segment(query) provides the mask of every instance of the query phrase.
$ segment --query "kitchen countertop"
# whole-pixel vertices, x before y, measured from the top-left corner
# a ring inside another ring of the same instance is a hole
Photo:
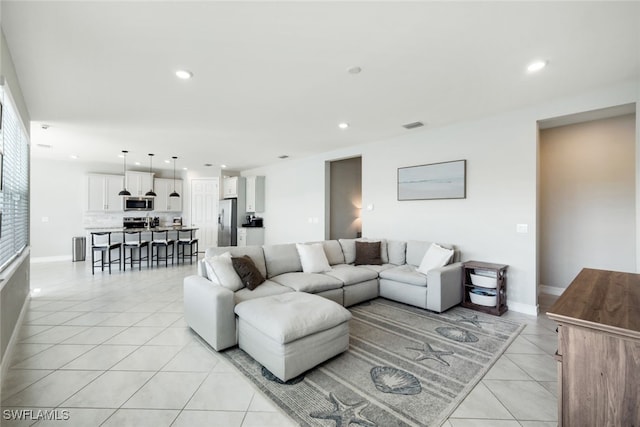
[[[144,227],[136,228],[112,227],[98,227],[92,228],[93,227],[84,228],[89,232],[122,232],[126,231],[141,232],[146,232],[179,231],[194,231],[199,229],[197,227],[183,226],[162,226],[158,227],[154,227],[148,228]]]

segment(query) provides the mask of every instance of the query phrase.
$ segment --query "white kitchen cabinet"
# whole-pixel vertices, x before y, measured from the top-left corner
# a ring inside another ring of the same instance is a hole
[[[152,189],[153,177],[153,173],[132,171],[128,171],[126,174],[127,181],[126,183],[127,189],[131,194],[131,196],[138,197],[143,197],[148,191]]]
[[[246,176],[246,212],[257,213],[264,212],[265,206],[265,176]]]
[[[154,211],[159,212],[182,212],[183,184],[182,180],[175,180],[175,191],[182,196],[173,198],[168,196],[174,191],[174,180],[165,178],[155,178],[154,183],[155,191],[157,195],[154,202]]]
[[[264,245],[264,228],[260,227],[242,227],[237,229],[237,246],[259,246]]]
[[[124,177],[121,175],[89,174],[88,179],[87,211],[123,211],[122,197],[117,194],[123,189],[124,183]]]
[[[229,177],[223,177],[223,198],[239,198],[243,196],[245,187],[244,178],[236,176]]]

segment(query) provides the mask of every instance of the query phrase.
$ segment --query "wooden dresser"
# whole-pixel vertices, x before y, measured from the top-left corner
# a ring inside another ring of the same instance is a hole
[[[558,391],[559,409],[558,424],[565,427],[581,426],[640,426],[640,274],[636,274],[590,269],[583,269],[547,313],[549,317],[558,323]]]

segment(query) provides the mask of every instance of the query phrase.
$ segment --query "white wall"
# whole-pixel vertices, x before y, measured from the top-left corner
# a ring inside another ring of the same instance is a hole
[[[83,221],[84,207],[86,203],[86,181],[87,165],[75,162],[50,161],[32,157],[31,162],[31,198],[30,202],[31,216],[30,230],[31,234],[32,259],[40,257],[71,256],[71,239],[75,236],[85,236]],[[110,173],[119,173],[115,170]]]
[[[354,147],[304,159],[288,159],[275,164],[246,171],[242,175],[266,175],[265,239],[267,244],[300,241],[320,240],[324,238],[325,184],[325,161],[362,155],[363,205],[362,220],[363,236],[399,239],[419,239],[452,243],[460,247],[464,261],[470,259],[508,264],[508,299],[511,310],[535,313],[537,309],[537,121],[554,117],[634,102],[639,100],[637,81],[488,118],[437,129],[426,129],[409,132],[404,136]],[[397,202],[396,185],[398,167],[460,159],[467,159],[467,199]],[[528,224],[528,234],[516,233],[516,224]],[[307,218],[317,218],[318,222],[309,223]],[[371,204],[375,208],[368,212],[365,207]]]
[[[635,115],[624,116],[553,128],[541,131],[541,171],[540,176],[541,198],[540,283],[546,286],[566,288],[581,269],[586,267],[619,271],[635,271],[636,263],[635,130]]]

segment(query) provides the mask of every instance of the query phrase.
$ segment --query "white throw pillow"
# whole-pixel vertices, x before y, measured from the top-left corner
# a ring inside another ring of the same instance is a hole
[[[416,270],[424,274],[427,274],[429,270],[442,267],[448,264],[454,254],[454,250],[444,248],[433,242],[426,252],[422,260],[420,265]]]
[[[233,266],[230,252],[226,252],[218,256],[205,258],[205,264],[208,276],[211,281],[220,285],[234,292],[243,288],[244,286],[240,278],[236,272]]]
[[[316,243],[314,244],[296,244],[296,246],[304,273],[320,273],[332,270],[329,264],[322,244],[320,243]]]

